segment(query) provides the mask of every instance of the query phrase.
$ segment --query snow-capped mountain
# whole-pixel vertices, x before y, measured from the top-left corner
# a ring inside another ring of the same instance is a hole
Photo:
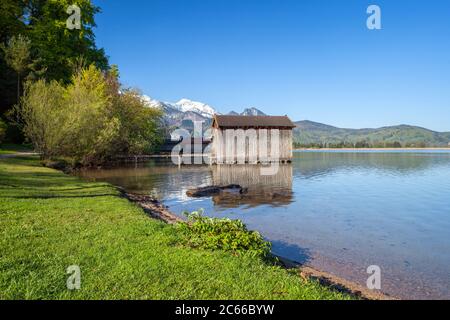
[[[266,115],[265,113],[254,107],[250,107],[252,108],[247,108],[239,115],[250,116],[262,116]],[[236,112],[235,114],[237,114]]]
[[[173,104],[180,110],[184,112],[186,112],[190,111],[195,112],[207,118],[212,118],[214,114],[220,114],[214,109],[210,106],[204,103],[188,100],[190,99],[182,99],[177,102],[178,103]]]
[[[188,99],[182,99],[175,103],[167,102],[163,102],[153,99],[146,94],[141,97],[145,100],[149,107],[154,107],[162,109],[164,116],[164,120],[168,127],[176,127],[185,128],[189,130],[193,127],[193,121],[203,121],[203,125],[205,128],[211,125],[214,114],[220,114],[218,111],[209,105],[201,102],[192,101]],[[263,112],[255,108],[247,108],[240,114],[233,111],[228,114],[241,115],[265,115]]]
[[[204,103],[200,102],[192,101],[188,99],[182,99],[176,103],[166,102],[162,102],[151,98],[151,97],[144,95],[143,98],[147,103],[150,107],[154,107],[161,108],[164,113],[164,117],[170,121],[168,122],[178,122],[184,120],[194,120],[199,121],[208,119],[212,119],[214,114],[221,114],[210,106]]]

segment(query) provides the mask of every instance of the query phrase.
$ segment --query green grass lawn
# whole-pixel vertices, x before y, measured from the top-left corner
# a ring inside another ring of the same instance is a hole
[[[225,252],[194,249],[181,246],[177,228],[150,218],[139,208],[125,199],[119,197],[116,189],[106,183],[90,183],[54,170],[42,167],[36,157],[0,158],[0,299],[349,299],[346,295],[335,292],[314,282],[306,282],[292,272],[266,264],[258,258],[236,256]],[[72,291],[66,289],[66,268],[71,265],[78,265],[81,269],[81,289]]]

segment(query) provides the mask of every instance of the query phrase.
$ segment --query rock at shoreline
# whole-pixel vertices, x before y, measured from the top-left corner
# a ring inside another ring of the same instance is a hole
[[[133,194],[125,192],[124,190],[119,188],[119,189],[124,197],[133,202],[138,204],[142,209],[152,217],[166,222],[166,223],[173,224],[182,221],[182,219],[176,216],[176,215],[169,211],[168,207],[164,206],[157,200],[149,196],[145,195]]]
[[[247,192],[247,188],[244,188],[239,185],[237,185],[231,184],[233,185],[221,186],[210,186],[191,189],[187,190],[186,192],[187,196],[192,197],[207,197],[217,195],[223,193],[227,193],[242,194]]]

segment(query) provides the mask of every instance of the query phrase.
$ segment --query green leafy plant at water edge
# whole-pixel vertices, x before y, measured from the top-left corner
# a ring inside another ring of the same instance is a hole
[[[187,218],[186,222],[178,223],[178,227],[182,232],[184,239],[184,244],[193,247],[212,250],[219,250],[230,251],[234,253],[243,253],[264,258],[269,258],[271,246],[270,242],[264,240],[260,233],[256,231],[252,231],[248,230],[245,224],[240,220],[233,220],[226,218],[212,218],[204,216],[202,209],[191,213],[184,212]]]

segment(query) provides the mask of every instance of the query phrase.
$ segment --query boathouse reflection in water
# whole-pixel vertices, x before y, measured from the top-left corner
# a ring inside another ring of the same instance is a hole
[[[261,175],[261,167],[254,165],[220,165],[211,167],[213,185],[221,185],[238,184],[247,189],[245,193],[240,194],[236,193],[222,193],[212,198],[214,205],[224,208],[232,208],[244,205],[251,207],[255,207],[259,205],[281,206],[290,204],[293,200],[292,183],[293,170],[291,164],[280,164],[279,169],[275,175]]]

